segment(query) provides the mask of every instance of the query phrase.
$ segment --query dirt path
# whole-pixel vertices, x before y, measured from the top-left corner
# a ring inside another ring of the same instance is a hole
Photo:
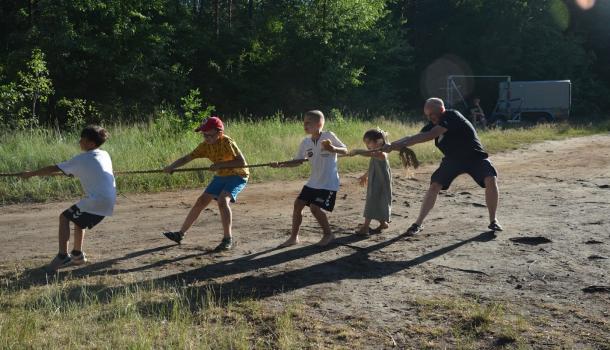
[[[419,169],[415,180],[405,180],[400,170],[395,171],[395,201],[393,222],[386,232],[364,240],[350,234],[360,221],[365,191],[356,185],[356,174],[345,175],[335,211],[329,218],[338,235],[338,244],[324,250],[310,246],[320,238],[318,226],[308,212],[303,223],[303,243],[296,248],[268,251],[285,239],[290,223],[292,203],[304,181],[251,184],[233,207],[235,231],[239,244],[233,252],[220,255],[207,251],[219,242],[221,229],[216,208],[206,210],[182,246],[169,246],[161,231],[177,228],[199,191],[188,191],[119,197],[115,216],[106,220],[87,237],[86,250],[93,261],[89,266],[71,271],[74,276],[112,276],[118,284],[149,280],[182,279],[194,285],[220,285],[236,294],[256,291],[256,297],[266,298],[272,303],[296,299],[304,301],[330,322],[352,320],[355,316],[371,330],[381,330],[398,343],[408,343],[408,326],[418,322],[412,303],[404,301],[456,296],[511,305],[521,315],[533,315],[536,329],[548,329],[548,344],[561,346],[564,332],[576,332],[574,347],[599,344],[599,339],[609,339],[609,293],[583,293],[582,287],[610,284],[610,250],[610,134],[547,142],[491,157],[500,172],[501,199],[499,216],[506,230],[496,237],[486,232],[487,218],[482,191],[466,176],[460,177],[449,191],[441,195],[420,236],[407,239],[400,236],[414,220],[434,165]],[[70,202],[34,205],[15,205],[0,207],[0,225],[4,238],[0,253],[0,270],[8,271],[44,263],[55,253],[57,216]],[[509,240],[517,237],[544,237],[552,242],[537,245],[521,244]]]

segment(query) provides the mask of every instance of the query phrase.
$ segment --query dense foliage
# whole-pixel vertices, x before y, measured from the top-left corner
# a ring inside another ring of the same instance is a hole
[[[45,124],[71,126],[101,119],[109,121],[137,121],[175,110],[190,120],[215,108],[220,115],[256,118],[281,112],[290,116],[310,108],[334,109],[368,115],[406,112],[419,107],[424,96],[445,94],[440,88],[447,73],[510,75],[516,80],[543,79],[572,79],[575,113],[588,116],[602,113],[609,107],[610,71],[610,1],[598,1],[591,9],[583,10],[572,0],[210,0],[3,0],[0,4],[0,123],[17,127]],[[497,81],[485,82],[474,80],[464,87],[467,96],[480,95],[488,105],[493,104]]]

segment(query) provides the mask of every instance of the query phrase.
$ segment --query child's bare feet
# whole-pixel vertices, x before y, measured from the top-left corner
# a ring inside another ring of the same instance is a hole
[[[380,222],[380,225],[372,230],[370,227],[368,233],[371,234],[377,234],[384,230],[389,228],[389,224],[386,222]],[[360,232],[361,230],[361,228],[365,225],[359,225],[359,231],[357,231],[358,234],[363,234]]]
[[[373,229],[373,232],[378,233],[379,233],[384,230],[389,228],[389,224],[386,222],[380,222],[380,224],[377,228]]]
[[[299,244],[300,242],[299,238],[297,237],[291,237],[283,243],[278,246],[278,248],[283,248]]]
[[[359,226],[358,224],[358,230],[357,228],[356,233],[357,235],[368,236],[370,235],[370,228],[371,227],[360,224]]]
[[[335,235],[331,233],[329,234],[325,234],[322,238],[318,243],[315,244],[318,246],[322,246],[320,247],[326,246],[330,243],[335,239]]]

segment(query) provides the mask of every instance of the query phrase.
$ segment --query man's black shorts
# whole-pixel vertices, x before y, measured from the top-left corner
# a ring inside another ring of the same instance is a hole
[[[85,212],[81,212],[81,211],[75,204],[73,206],[63,212],[62,215],[77,225],[81,228],[86,229],[90,229],[92,228],[104,219],[104,216],[100,216],[98,215]]]
[[[464,173],[469,174],[480,187],[485,187],[484,178],[491,176],[497,176],[497,172],[493,165],[489,159],[471,160],[460,160],[444,158],[439,167],[431,176],[431,182],[435,182],[441,184],[444,190],[448,189],[454,179]]]
[[[337,192],[323,189],[314,189],[307,186],[304,186],[301,192],[297,198],[305,202],[307,206],[313,204],[327,211],[332,212],[334,208],[335,204],[336,197],[336,193]]]

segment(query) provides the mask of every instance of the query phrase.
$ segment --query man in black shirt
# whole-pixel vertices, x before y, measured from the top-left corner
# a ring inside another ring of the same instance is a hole
[[[472,124],[463,116],[458,111],[445,109],[443,101],[438,98],[431,98],[426,101],[424,108],[424,113],[430,122],[416,135],[400,139],[385,147],[384,151],[398,150],[403,147],[429,141],[434,139],[436,147],[443,153],[444,157],[438,169],[432,174],[430,186],[425,196],[416,222],[408,229],[407,234],[414,234],[420,232],[423,228],[423,221],[433,207],[440,191],[448,189],[453,180],[461,174],[468,173],[481,187],[485,188],[485,195],[490,221],[488,228],[494,231],[502,231],[502,228],[496,218],[496,211],[498,203],[499,193],[497,183],[497,173],[484,149]]]

